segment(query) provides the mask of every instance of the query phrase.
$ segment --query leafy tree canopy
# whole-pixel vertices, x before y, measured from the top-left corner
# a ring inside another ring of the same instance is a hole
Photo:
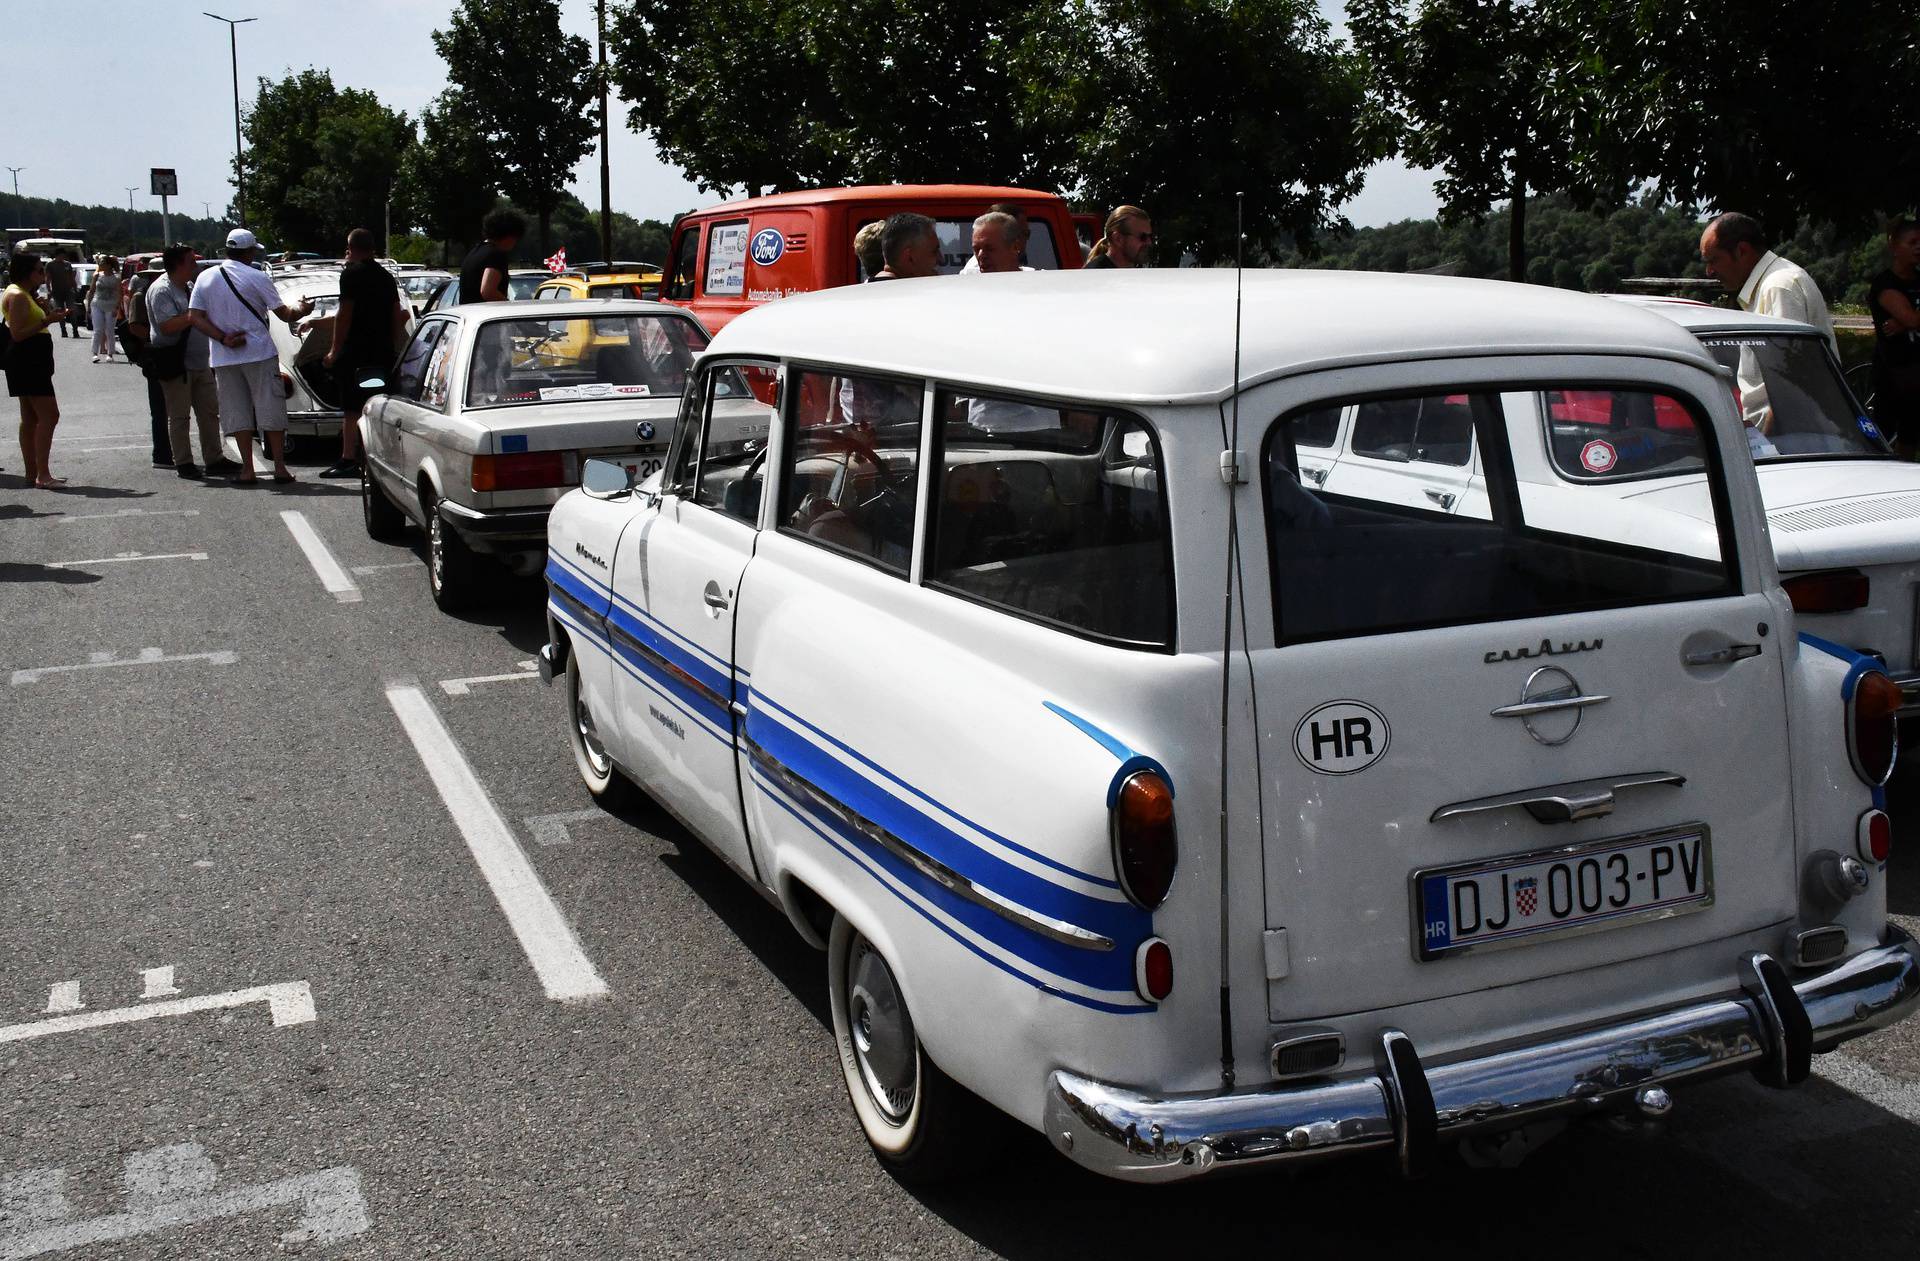
[[[433,41],[460,96],[463,119],[487,142],[499,165],[497,183],[513,200],[535,212],[541,248],[547,247],[552,215],[577,164],[592,148],[598,127],[589,105],[595,94],[595,73],[587,41],[565,33],[561,25],[559,0],[461,0],[445,30],[433,32]]]
[[[472,123],[472,115],[458,89],[448,89],[421,112],[422,141],[410,150],[401,167],[401,185],[408,222],[422,229],[428,237],[443,243],[469,245],[479,239],[482,220],[496,203],[499,170],[487,141]]]
[[[336,254],[342,250],[346,233],[354,227],[381,228],[401,163],[414,142],[413,125],[405,114],[387,109],[371,91],[335,88],[328,71],[308,69],[275,82],[261,78],[253,107],[243,117],[247,144],[245,198],[255,232],[286,248]]]

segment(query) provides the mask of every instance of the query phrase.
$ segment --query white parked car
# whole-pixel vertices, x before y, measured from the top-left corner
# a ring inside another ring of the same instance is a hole
[[[1777,577],[1740,421],[1711,357],[1672,323],[1601,299],[1487,282],[1303,272],[1248,273],[1239,351],[1232,274],[1173,270],[914,281],[837,290],[763,306],[732,321],[698,363],[666,469],[654,480],[596,461],[548,522],[546,676],[565,678],[567,732],[584,785],[603,801],[641,787],[786,911],[799,935],[826,950],[833,1026],[853,1111],[880,1159],[904,1176],[933,1175],[979,1142],[967,1112],[983,1101],[1040,1130],[1070,1159],[1112,1177],[1153,1181],[1378,1147],[1418,1170],[1445,1140],[1487,1149],[1586,1115],[1663,1115],[1672,1085],[1741,1069],[1785,1087],[1807,1076],[1812,1054],[1908,1015],[1920,997],[1920,959],[1885,910],[1888,820],[1875,801],[1892,763],[1898,690],[1872,660],[1802,637]],[[1621,410],[1686,419],[1711,507],[1706,530],[1577,478],[1551,490],[1526,479],[1557,458],[1540,391],[1579,390]],[[1474,437],[1486,472],[1472,507],[1366,488],[1332,494],[1297,479],[1302,439],[1328,411],[1379,406]]]
[[[455,609],[478,595],[487,556],[522,574],[536,572],[545,550],[547,516],[553,503],[580,479],[580,464],[587,457],[612,458],[636,478],[656,473],[663,461],[688,372],[708,338],[697,320],[677,308],[633,301],[485,303],[433,312],[421,321],[394,369],[389,390],[370,399],[361,416],[363,513],[367,531],[376,539],[394,539],[410,518],[427,532],[431,591],[441,608]]]

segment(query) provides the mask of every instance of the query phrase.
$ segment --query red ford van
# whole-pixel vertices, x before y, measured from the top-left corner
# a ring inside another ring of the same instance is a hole
[[[1076,269],[1084,257],[1067,204],[1056,194],[1021,188],[968,185],[891,185],[798,191],[736,201],[688,214],[676,220],[662,299],[690,309],[714,333],[738,314],[766,301],[858,282],[862,276],[852,247],[855,234],[866,224],[906,210],[933,217],[940,237],[942,274],[960,272],[970,256],[972,221],[996,203],[1014,203],[1025,207],[1031,231],[1024,262],[1038,270]]]

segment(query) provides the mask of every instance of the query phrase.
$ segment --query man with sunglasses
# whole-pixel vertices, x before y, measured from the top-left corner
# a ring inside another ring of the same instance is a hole
[[[1084,269],[1133,268],[1148,266],[1147,258],[1153,239],[1152,224],[1147,212],[1137,206],[1123,205],[1114,209],[1107,218],[1103,238],[1095,243]]]

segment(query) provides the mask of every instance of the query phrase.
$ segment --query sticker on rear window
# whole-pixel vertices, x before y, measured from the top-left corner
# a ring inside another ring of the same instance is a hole
[[[1873,420],[1867,417],[1857,417],[1857,425],[1862,434],[1874,442],[1883,441],[1883,435]]]
[[[1588,473],[1603,474],[1611,471],[1617,463],[1618,457],[1613,444],[1603,440],[1593,440],[1583,446],[1579,456],[1580,464]]]
[[[1390,742],[1390,726],[1382,713],[1367,703],[1348,699],[1327,702],[1310,711],[1297,724],[1294,734],[1296,754],[1304,766],[1317,774],[1346,775],[1365,770],[1384,757]]]

